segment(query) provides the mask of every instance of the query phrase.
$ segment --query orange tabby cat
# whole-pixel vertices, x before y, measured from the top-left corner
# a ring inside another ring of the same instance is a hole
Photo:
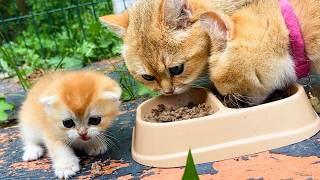
[[[249,101],[255,104],[260,103],[265,100],[270,93],[277,89],[281,89],[295,82],[297,78],[295,71],[295,65],[291,56],[289,37],[289,33],[280,9],[278,0],[258,0],[245,7],[237,11],[231,16],[218,12],[210,12],[204,13],[201,17],[201,21],[203,26],[207,31],[211,38],[211,56],[209,61],[210,67],[211,79],[219,92],[224,95],[231,94],[239,94],[248,98]],[[301,29],[305,44],[305,52],[312,62],[311,67],[320,73],[320,1],[316,0],[289,0],[299,20]]]
[[[228,13],[232,13],[236,9],[254,0],[137,0],[129,10],[120,15],[112,15],[101,17],[101,21],[116,32],[119,36],[123,37],[124,43],[122,54],[124,58],[129,71],[137,79],[147,86],[166,95],[177,94],[181,93],[188,89],[207,69],[207,60],[209,56],[210,48],[210,42],[209,38],[202,29],[198,20],[200,15],[207,10],[218,9]]]
[[[47,148],[55,170],[55,174],[60,178],[67,178],[75,174],[80,169],[79,164],[79,159],[75,155],[72,148],[82,150],[91,155],[97,155],[106,152],[108,140],[105,135],[105,131],[109,126],[113,118],[118,114],[119,100],[121,94],[121,90],[118,84],[113,80],[99,73],[87,71],[76,71],[72,72],[57,72],[46,75],[34,85],[23,104],[19,115],[20,127],[23,137],[25,147],[24,148],[23,161],[30,161],[40,158],[44,152],[41,144],[44,144]]]

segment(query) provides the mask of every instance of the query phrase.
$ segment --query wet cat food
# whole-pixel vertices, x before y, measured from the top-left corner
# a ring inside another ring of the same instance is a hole
[[[185,120],[202,117],[209,115],[214,113],[212,109],[209,104],[203,103],[198,105],[191,103],[187,105],[179,108],[169,107],[163,104],[159,104],[156,109],[152,109],[151,113],[145,115],[145,121],[150,122],[154,122],[161,123],[179,121]]]

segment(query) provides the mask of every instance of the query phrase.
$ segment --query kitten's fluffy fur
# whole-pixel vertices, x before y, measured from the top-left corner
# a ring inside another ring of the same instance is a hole
[[[187,90],[202,73],[206,72],[207,66],[207,61],[210,51],[210,42],[209,38],[201,27],[198,20],[200,15],[206,11],[216,9],[231,13],[236,9],[254,0],[150,0],[137,0],[133,6],[127,11],[119,15],[112,15],[101,17],[101,21],[124,38],[124,44],[122,54],[130,73],[138,80],[147,86],[154,90],[159,91],[164,94],[178,94]],[[184,64],[184,71],[180,74],[173,76],[169,69],[178,66]],[[143,78],[142,75],[149,75],[153,76],[154,80],[149,81]]]
[[[202,26],[206,29],[211,38],[211,56],[209,61],[210,67],[211,79],[219,92],[224,95],[231,94],[240,94],[248,98],[252,102],[257,104],[262,102],[274,90],[283,88],[296,81],[296,77],[294,63],[290,54],[290,44],[288,31],[281,13],[278,0],[257,0],[249,5],[237,11],[231,16],[218,12],[209,12],[205,13],[200,17]],[[306,52],[308,56],[312,61],[312,68],[319,72],[320,68],[320,1],[316,0],[290,0],[291,5],[293,6],[300,22],[302,32],[306,46]]]
[[[119,100],[121,94],[121,90],[118,84],[113,80],[99,73],[87,71],[74,71],[72,72],[57,72],[46,75],[36,83],[29,93],[25,101],[22,106],[19,116],[20,124],[20,128],[22,132],[25,147],[24,148],[23,161],[29,161],[37,159],[43,155],[44,151],[41,144],[44,144],[47,148],[55,170],[55,174],[60,178],[67,178],[73,175],[80,169],[79,164],[79,159],[75,155],[72,148],[82,150],[91,155],[96,155],[104,153],[108,149],[106,140],[104,136],[105,130],[110,124],[113,118],[118,114]],[[90,125],[88,122],[91,117],[96,118],[101,117],[101,122],[97,125]],[[74,122],[74,126],[70,128],[65,127],[63,121],[70,119]]]

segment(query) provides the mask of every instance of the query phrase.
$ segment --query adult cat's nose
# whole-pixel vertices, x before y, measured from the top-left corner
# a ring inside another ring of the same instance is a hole
[[[163,91],[165,95],[173,95],[174,91],[174,89],[172,88],[168,89],[167,89]]]

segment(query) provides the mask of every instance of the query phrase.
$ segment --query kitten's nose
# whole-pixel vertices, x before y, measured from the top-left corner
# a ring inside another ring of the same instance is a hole
[[[87,136],[87,132],[82,132],[78,134],[82,137],[86,137]]]
[[[82,141],[86,141],[90,140],[90,137],[86,136],[88,135],[87,132],[83,132],[85,133],[79,133],[80,137],[80,139],[84,140]]]

